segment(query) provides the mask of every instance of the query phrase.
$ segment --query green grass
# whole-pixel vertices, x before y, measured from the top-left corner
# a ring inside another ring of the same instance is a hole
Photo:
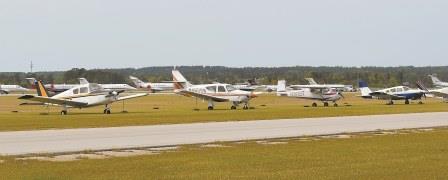
[[[250,104],[256,109],[246,110],[230,110],[230,103],[217,103],[216,110],[212,111],[206,110],[208,104],[198,99],[197,106],[200,110],[196,111],[192,110],[196,107],[196,102],[194,98],[190,98],[177,95],[152,95],[142,98],[126,101],[125,108],[130,113],[120,113],[122,109],[122,103],[116,103],[112,105],[112,115],[106,115],[102,114],[103,107],[98,107],[83,109],[70,109],[68,116],[63,116],[59,115],[60,107],[52,107],[48,109],[41,106],[18,106],[22,101],[18,100],[17,97],[10,97],[6,96],[0,97],[0,131],[27,130],[42,129],[65,128],[100,127],[139,125],[165,124],[222,121],[228,121],[233,120],[237,121],[263,119],[296,118],[362,115],[426,112],[435,112],[448,111],[448,104],[440,102],[440,100],[428,98],[423,105],[413,103],[409,105],[404,105],[402,101],[397,101],[398,104],[391,106],[384,105],[386,101],[374,100],[366,100],[355,96],[355,94],[346,94],[346,98],[339,103],[341,107],[320,107],[316,108],[308,107],[304,107],[304,105],[310,105],[313,101],[302,100],[284,97],[278,97],[271,95],[264,95],[253,100]],[[343,106],[344,103],[348,103],[353,106]],[[40,115],[48,111],[49,115]]]
[[[226,143],[233,147],[219,148],[201,148],[197,145],[185,146],[176,152],[168,152],[157,155],[150,155],[99,160],[83,160],[71,162],[45,162],[32,160],[22,161],[17,161],[10,157],[0,157],[6,161],[0,165],[0,173],[3,179],[234,179],[238,178],[247,179],[399,179],[445,179],[448,175],[448,129],[438,129],[434,131],[406,134],[369,137],[365,135],[359,136],[349,139],[325,139],[318,141],[301,142],[293,139],[288,140],[288,144],[268,145],[262,145],[252,142],[242,144]]]

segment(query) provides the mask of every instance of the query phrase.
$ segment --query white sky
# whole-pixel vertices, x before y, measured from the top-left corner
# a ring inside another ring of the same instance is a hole
[[[444,0],[336,0],[290,0],[216,0],[126,0],[100,0],[0,0],[0,71],[29,71],[29,61],[34,61],[36,71],[65,70],[75,67],[94,68],[115,68],[175,65],[220,65],[236,67],[245,66],[284,66],[303,65],[318,66],[322,65],[333,66],[387,66],[410,65],[419,66],[434,65],[448,65],[448,1]]]

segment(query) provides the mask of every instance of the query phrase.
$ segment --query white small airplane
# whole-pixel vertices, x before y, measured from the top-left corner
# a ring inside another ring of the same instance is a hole
[[[257,93],[240,90],[233,87],[232,85],[228,84],[217,83],[213,84],[208,84],[194,85],[187,81],[187,80],[177,69],[172,71],[174,87],[174,91],[179,94],[189,97],[194,97],[202,99],[208,102],[208,110],[214,110],[214,102],[232,102],[231,109],[236,109],[240,104],[244,104],[243,109],[249,109],[249,101],[253,98],[257,97]]]
[[[113,91],[117,91],[126,90],[124,91],[131,90],[135,90],[137,89],[127,84],[97,84],[100,86],[104,89],[107,90]],[[89,81],[85,78],[78,78],[81,85],[82,84],[89,84]]]
[[[448,87],[448,82],[446,82],[440,81],[436,75],[428,75],[431,79],[433,83],[434,86],[439,87]]]
[[[394,104],[393,100],[405,100],[405,104],[409,104],[411,102],[408,100],[420,100],[418,104],[422,104],[421,98],[425,95],[425,91],[420,89],[412,89],[406,86],[398,86],[379,90],[372,92],[365,81],[359,81],[359,86],[361,93],[361,97],[368,99],[377,98],[375,99],[389,100],[388,105],[392,105]]]
[[[121,101],[125,100],[145,96],[149,94],[143,93],[132,95],[120,97],[119,94],[124,91],[107,91],[97,84],[91,83],[79,85],[68,90],[60,93],[56,95],[50,97],[46,89],[41,81],[36,81],[35,84],[37,92],[37,96],[33,95],[25,95],[18,98],[18,99],[34,101],[42,103],[42,105],[53,106],[61,106],[62,108],[61,115],[66,115],[68,108],[85,108],[95,106],[105,105],[104,114],[111,114],[111,109],[110,104],[117,101]]]
[[[146,88],[150,91],[154,93],[156,92],[163,91],[169,91],[174,89],[173,84],[174,83],[158,83],[144,82],[137,78],[138,77],[131,76],[129,77],[137,88]]]
[[[9,94],[11,92],[20,92],[29,91],[29,89],[27,89],[19,85],[4,85],[0,84],[0,94]]]
[[[293,89],[289,88],[287,88],[285,80],[279,80],[278,83],[277,92],[277,96],[283,96],[299,98],[304,99],[317,100],[323,102],[324,106],[329,106],[328,102],[332,102],[335,104],[332,106],[336,107],[338,106],[337,101],[344,97],[343,95],[334,88],[330,88],[326,86],[322,85],[314,84],[316,85],[302,85],[298,86],[296,85]],[[312,106],[313,107],[317,107],[317,103],[313,101]]]

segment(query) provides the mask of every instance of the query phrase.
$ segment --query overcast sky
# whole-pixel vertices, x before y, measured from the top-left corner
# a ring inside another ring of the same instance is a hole
[[[319,66],[323,65],[334,66],[393,66],[404,65],[425,66],[448,65],[448,1],[444,0],[297,0],[173,0],[106,0],[102,1],[94,0],[0,0],[0,71],[28,71],[30,60],[34,62],[36,71],[65,70],[75,67],[94,68],[114,68],[177,65],[220,65],[236,67],[247,66],[285,66],[302,65]]]

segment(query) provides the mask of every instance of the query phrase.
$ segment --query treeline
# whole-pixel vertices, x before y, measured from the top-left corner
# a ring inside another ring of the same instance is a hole
[[[237,68],[218,66],[180,66],[175,68],[180,70],[188,80],[194,83],[209,83],[213,82],[240,83],[247,81],[249,79],[256,79],[261,84],[276,84],[278,79],[285,79],[291,84],[301,84],[308,83],[303,79],[310,76],[320,83],[339,83],[356,85],[359,79],[365,80],[373,87],[387,87],[405,84],[413,86],[415,82],[419,80],[423,82],[427,85],[431,85],[431,80],[426,76],[429,74],[437,74],[440,79],[448,81],[448,66],[426,67],[415,67],[411,66],[393,67],[313,67],[304,66],[284,67],[249,67]],[[4,73],[0,73],[0,84],[19,84],[27,87],[25,77],[34,77],[42,80],[46,83],[78,83],[78,77],[86,77],[90,82],[103,83],[131,83],[128,78],[131,75],[138,77],[145,81],[156,82],[172,80],[171,73],[172,67],[146,67],[137,69],[132,68],[118,69],[92,69],[90,70],[75,68],[68,71],[25,73],[16,73],[12,72]]]

